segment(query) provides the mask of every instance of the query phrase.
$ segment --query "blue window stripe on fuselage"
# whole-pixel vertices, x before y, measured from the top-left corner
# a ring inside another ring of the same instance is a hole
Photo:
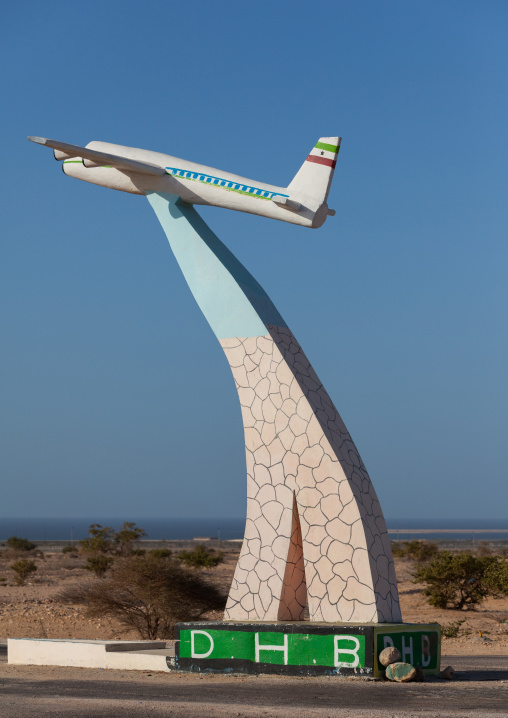
[[[170,167],[165,167],[166,171],[173,176],[200,181],[200,182],[207,183],[239,191],[257,196],[270,198],[274,196],[282,196],[287,197],[289,196],[278,192],[273,192],[249,186],[243,185],[217,177],[176,168]]]

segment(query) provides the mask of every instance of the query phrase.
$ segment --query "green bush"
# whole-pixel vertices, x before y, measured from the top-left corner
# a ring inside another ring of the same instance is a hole
[[[98,577],[102,577],[111,566],[114,558],[100,554],[96,554],[98,555],[88,557],[86,563],[83,568],[94,573]]]
[[[145,531],[139,527],[138,528],[134,522],[123,522],[122,527],[119,531],[114,534],[114,538],[116,553],[123,556],[131,554],[135,550],[135,543],[140,539],[146,535]]]
[[[175,558],[184,563],[184,564],[195,568],[214,567],[223,562],[223,554],[221,553],[216,554],[214,549],[209,549],[199,543],[191,552],[183,551]]]
[[[25,538],[18,538],[17,536],[13,536],[7,539],[6,544],[9,548],[13,550],[18,551],[28,552],[36,549],[36,544],[29,541]]]
[[[460,619],[455,622],[445,625],[441,626],[442,635],[447,638],[457,638],[460,634],[460,629],[461,625],[465,622],[465,619]]]
[[[464,552],[455,554],[448,551],[442,551],[427,564],[419,566],[414,575],[415,581],[427,584],[423,591],[431,605],[440,608],[460,609],[475,606],[488,596],[508,595],[508,563],[502,558],[495,556],[479,556]]]
[[[508,595],[508,559],[497,556],[494,556],[486,571],[486,578],[490,586],[492,586],[492,595]]]
[[[392,552],[395,557],[406,557],[421,563],[428,561],[438,554],[439,550],[436,543],[425,540],[409,540],[411,541],[397,542],[392,542]]]
[[[22,559],[17,561],[10,565],[10,567],[16,574],[15,580],[16,584],[20,585],[24,585],[27,578],[32,574],[37,571],[37,567],[34,561],[30,561],[25,559]]]
[[[171,559],[158,557],[148,554],[144,556],[130,556],[118,559],[110,570],[108,577],[99,582],[89,581],[65,589],[58,596],[58,600],[67,603],[78,603],[86,605],[86,614],[91,617],[111,616],[117,618],[127,629],[136,629],[142,639],[168,639],[173,637],[175,623],[199,620],[207,611],[223,609],[225,604],[225,596],[198,573]]]
[[[116,556],[142,555],[146,552],[142,549],[136,548],[135,542],[145,535],[145,531],[131,522],[124,522],[121,529],[116,533],[112,527],[104,527],[99,524],[92,524],[89,528],[89,537],[78,542],[81,552],[88,556],[84,568],[94,573],[101,578],[111,566]]]
[[[99,524],[92,524],[89,528],[89,536],[85,539],[79,541],[79,546],[82,552],[89,555],[119,555],[124,556],[129,554],[136,550],[135,543],[145,534],[144,530],[137,526],[132,522],[123,522],[121,529],[116,533],[112,527],[104,527]]]
[[[99,524],[92,524],[89,528],[89,537],[78,542],[81,550],[86,554],[92,555],[103,554],[103,555],[110,554],[114,552],[115,543],[114,539],[115,533],[113,528],[109,527],[104,527]]]
[[[172,556],[172,552],[170,549],[166,548],[162,548],[158,549],[152,549],[149,553],[150,556],[156,558],[169,558]]]
[[[62,553],[65,554],[75,553],[76,549],[72,546],[71,545],[67,545],[62,548]]]

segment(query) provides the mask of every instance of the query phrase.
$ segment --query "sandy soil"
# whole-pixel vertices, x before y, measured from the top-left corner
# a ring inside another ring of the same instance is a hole
[[[25,586],[16,586],[15,581],[15,574],[8,565],[19,558],[26,558],[26,555],[8,556],[5,550],[0,556],[0,637],[35,638],[62,638],[116,640],[139,639],[137,632],[127,630],[117,621],[108,617],[90,619],[85,615],[86,611],[85,606],[65,605],[55,598],[62,589],[79,581],[92,580],[90,572],[82,568],[85,560],[82,556],[71,557],[60,552],[50,552],[42,554],[44,558],[35,558],[37,572],[32,579],[28,579]],[[238,556],[238,552],[224,551],[224,563],[213,569],[203,572],[227,594]],[[205,617],[214,620],[221,620],[222,614],[218,612],[211,612]]]
[[[136,633],[127,631],[111,618],[90,619],[85,616],[85,607],[64,605],[55,598],[62,588],[78,580],[89,579],[91,575],[82,568],[83,557],[72,558],[61,553],[46,553],[43,558],[35,558],[38,568],[35,578],[23,586],[15,586],[14,573],[8,566],[14,559],[4,553],[0,557],[0,637],[78,638],[101,639],[133,639],[138,637]],[[396,559],[396,565],[403,616],[405,622],[439,622],[444,627],[463,619],[458,638],[443,638],[443,653],[451,655],[508,655],[508,598],[486,600],[477,610],[459,611],[435,609],[429,606],[422,594],[422,586],[412,583],[413,562],[406,559]],[[225,554],[226,562],[206,574],[227,591],[234,569],[238,553],[230,551]],[[217,620],[221,618],[220,614],[210,614],[209,618]]]

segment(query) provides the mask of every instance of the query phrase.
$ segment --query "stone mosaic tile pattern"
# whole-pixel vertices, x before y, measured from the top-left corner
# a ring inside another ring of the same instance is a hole
[[[330,622],[401,622],[401,616],[392,555],[384,518],[374,489],[356,448],[341,418],[294,336],[286,327],[267,326],[268,334],[262,337],[220,339],[231,367],[240,398],[246,443],[248,505],[245,536],[225,612],[225,620],[302,620],[307,601],[311,620]]]

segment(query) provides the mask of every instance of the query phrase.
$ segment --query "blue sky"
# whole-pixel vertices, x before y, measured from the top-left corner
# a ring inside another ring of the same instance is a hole
[[[262,284],[300,342],[343,417],[363,457],[387,517],[505,518],[508,499],[506,460],[507,355],[506,308],[508,117],[508,8],[505,2],[235,2],[13,2],[3,9],[0,33],[2,114],[0,313],[1,335],[0,516],[172,517],[243,516],[247,496],[240,408],[227,362],[187,287],[147,200],[65,178],[50,152],[25,141],[29,133],[81,144],[97,139],[161,151],[278,185],[287,185],[319,136],[342,135],[343,143],[329,201],[338,214],[317,231],[214,208],[200,209],[205,220]]]

